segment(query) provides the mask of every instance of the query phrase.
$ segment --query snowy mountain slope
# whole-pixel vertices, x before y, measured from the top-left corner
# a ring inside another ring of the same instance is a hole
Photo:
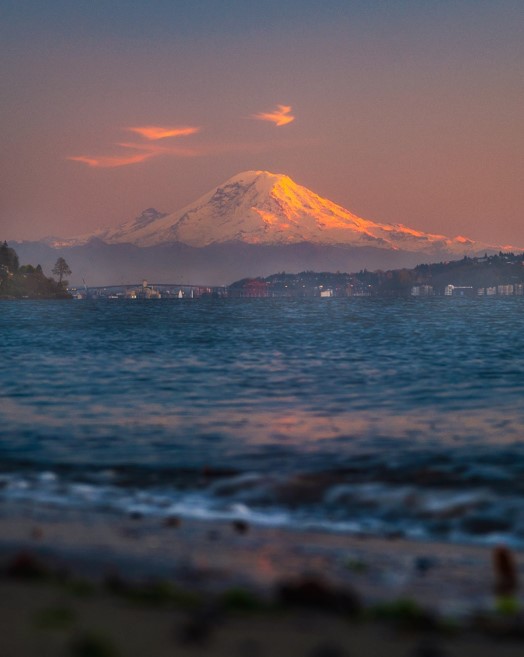
[[[128,243],[134,243],[132,236],[136,233],[145,229],[167,215],[149,207],[133,220],[124,223],[114,228],[100,228],[93,232],[84,234],[71,238],[60,238],[52,236],[44,239],[43,242],[55,248],[77,246],[83,245],[94,239],[101,240],[107,244]]]
[[[135,220],[111,229],[100,229],[94,233],[70,240],[61,240],[61,247],[83,244],[96,237],[108,244],[126,243],[146,247],[170,244],[178,242],[197,247],[236,241],[254,245],[288,245],[306,242],[321,245],[353,247],[371,247],[387,250],[398,250],[424,254],[447,253],[451,256],[469,254],[502,248],[473,241],[463,237],[452,238],[411,229],[401,224],[383,224],[363,219],[334,203],[297,184],[286,175],[260,171],[248,171],[236,175],[179,211],[166,215],[149,208]]]

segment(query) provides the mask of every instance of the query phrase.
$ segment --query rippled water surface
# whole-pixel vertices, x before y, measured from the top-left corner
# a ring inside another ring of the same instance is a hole
[[[153,513],[175,512],[199,515],[249,515],[260,522],[313,523],[335,529],[494,539],[509,533],[516,542],[524,535],[524,299],[425,299],[387,300],[357,299],[268,300],[226,300],[1,302],[0,313],[2,367],[0,373],[0,451],[4,497],[32,497],[55,503],[107,505],[123,510],[137,507]]]

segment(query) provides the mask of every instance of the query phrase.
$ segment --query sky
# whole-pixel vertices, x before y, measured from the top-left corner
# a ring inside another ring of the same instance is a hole
[[[241,171],[258,169],[287,174],[297,182],[369,220],[404,224],[424,231],[466,236],[489,243],[524,247],[524,2],[518,0],[241,0],[2,0],[0,7],[0,71],[2,83],[0,150],[0,239],[39,239],[47,235],[72,236],[133,219],[148,207],[172,213]]]

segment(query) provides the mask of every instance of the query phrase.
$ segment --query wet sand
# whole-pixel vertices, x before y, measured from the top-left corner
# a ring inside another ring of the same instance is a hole
[[[382,655],[424,657],[452,655],[524,655],[524,625],[519,614],[497,612],[491,550],[487,548],[297,531],[175,518],[167,520],[60,511],[12,504],[0,510],[1,617],[5,620],[0,637],[1,657],[29,655],[204,655],[300,655],[326,657],[341,655]],[[321,594],[307,608],[287,603],[277,593],[284,582],[321,582]],[[329,605],[334,592],[345,592],[359,607]],[[29,577],[28,563],[42,568],[41,577]],[[514,554],[521,575],[524,570],[524,555]],[[17,572],[12,565],[26,558]]]

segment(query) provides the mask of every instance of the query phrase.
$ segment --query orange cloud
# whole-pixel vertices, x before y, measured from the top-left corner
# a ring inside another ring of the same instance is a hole
[[[156,145],[124,142],[116,144],[118,147],[139,151],[133,155],[109,156],[73,156],[67,157],[68,160],[77,161],[86,164],[91,167],[102,168],[114,168],[142,162],[161,155],[172,155],[180,157],[198,157],[205,154],[201,148],[197,148],[165,147]]]
[[[142,162],[158,154],[154,152],[142,152],[134,155],[126,156],[102,156],[98,157],[76,156],[71,156],[66,159],[79,162],[86,164],[90,167],[97,168],[114,168]]]
[[[150,126],[141,126],[137,127],[129,127],[124,129],[135,133],[149,140],[157,140],[175,137],[192,135],[200,131],[200,127],[172,127]]]
[[[65,159],[78,162],[93,168],[115,168],[140,163],[162,155],[168,155],[184,158],[189,158],[220,155],[224,153],[241,152],[260,153],[276,146],[280,148],[286,145],[280,138],[277,143],[259,142],[228,142],[214,141],[183,147],[172,145],[168,142],[156,143],[160,140],[181,136],[189,136],[200,131],[201,127],[164,127],[151,125],[123,128],[140,136],[144,139],[131,142],[122,142],[112,145],[135,152],[122,154],[96,156],[86,155],[70,156]],[[272,113],[260,113],[250,117],[273,122],[276,126],[286,125],[296,118],[290,114],[291,110],[290,106],[279,105],[276,111]]]
[[[77,161],[86,164],[91,167],[102,168],[114,168],[139,163],[165,153],[188,157],[199,155],[192,149],[167,147],[146,143],[135,142],[131,143],[118,143],[119,147],[140,151],[132,155],[102,156],[97,157],[85,156],[69,156],[68,160]],[[150,141],[154,141],[174,137],[191,135],[200,131],[200,127],[176,127],[144,126],[142,127],[130,127],[125,129],[136,133]]]
[[[181,156],[183,157],[187,157],[199,155],[198,149],[191,147],[167,146],[162,146],[155,144],[151,144],[145,143],[145,144],[126,142],[116,144],[119,146],[126,148],[150,152],[154,155],[168,154]]]
[[[260,120],[269,121],[275,123],[276,126],[282,126],[287,124],[295,120],[295,117],[291,113],[292,109],[291,106],[278,105],[276,110],[272,112],[264,113],[259,113],[252,115],[251,119],[252,118]]]
[[[125,148],[149,152],[153,154],[159,154],[165,152],[170,149],[156,144],[143,143],[135,142],[120,142],[115,145]]]

